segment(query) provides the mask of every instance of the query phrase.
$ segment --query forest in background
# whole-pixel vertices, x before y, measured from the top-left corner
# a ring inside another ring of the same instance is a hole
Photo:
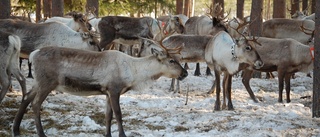
[[[176,14],[176,0],[98,0],[99,4],[99,16],[120,15],[126,16],[137,17],[148,16],[157,17],[170,14]],[[17,15],[21,15],[29,13],[36,13],[36,4],[37,0],[11,0],[12,12],[17,13]],[[191,4],[193,2],[194,6],[190,5],[190,9],[192,9],[190,16],[197,16],[206,14],[208,7],[212,2],[212,0],[190,0]],[[68,12],[73,11],[85,12],[87,0],[63,0],[64,4],[64,13]],[[268,19],[272,18],[273,8],[273,0],[263,0],[263,18],[267,20]],[[225,12],[230,12],[229,18],[236,17],[236,10],[237,0],[225,0],[224,3]],[[252,0],[244,0],[244,9],[243,13],[245,17],[250,15],[251,7]],[[293,0],[286,0],[287,9],[286,18],[290,18],[290,11],[291,4]],[[308,2],[308,9],[310,15],[311,13],[312,1]],[[304,10],[300,5],[300,11]],[[301,1],[298,3],[302,3]]]

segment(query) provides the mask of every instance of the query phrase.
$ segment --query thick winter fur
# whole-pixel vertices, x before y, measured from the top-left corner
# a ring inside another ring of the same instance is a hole
[[[21,40],[21,51],[20,58],[28,58],[29,54],[33,51],[40,48],[48,46],[55,46],[75,48],[82,49],[95,50],[99,50],[99,43],[96,37],[95,37],[89,33],[85,32],[77,32],[73,30],[67,26],[61,23],[57,22],[53,22],[43,23],[39,24],[21,21],[9,19],[2,19],[0,22],[0,30],[12,33],[19,36]],[[31,77],[31,70],[29,70],[29,77]]]
[[[88,22],[86,17],[82,14],[80,13],[72,12],[72,14],[69,14],[73,17],[72,18],[66,17],[53,17],[46,20],[45,22],[59,22],[63,23],[75,31],[80,32],[87,32],[91,30],[92,30],[92,25]]]
[[[274,19],[271,19],[264,22],[263,23],[262,35],[263,37],[276,38],[281,38],[279,39],[287,38],[291,38],[296,40],[304,44],[307,44],[310,40],[312,37],[312,35],[305,34],[300,28],[302,26],[307,29],[310,30],[314,30],[315,28],[315,22],[311,20],[303,20],[287,19],[278,18]]]
[[[205,35],[212,35],[217,32],[222,30],[227,31],[227,29],[225,25],[219,19],[215,18],[215,17],[211,19],[207,16],[203,15],[204,16],[197,17],[197,16],[189,18],[185,25],[185,30],[184,34],[188,34]]]
[[[45,136],[41,123],[40,116],[40,108],[43,101],[52,90],[56,90],[82,96],[97,95],[106,95],[107,100],[106,107],[106,121],[107,132],[106,136],[111,137],[111,121],[114,112],[118,124],[119,136],[124,137],[125,135],[122,124],[122,116],[119,101],[120,95],[131,89],[140,90],[146,86],[149,86],[149,83],[156,80],[162,76],[182,79],[187,76],[187,71],[182,68],[180,64],[167,55],[167,53],[161,52],[154,49],[153,51],[153,55],[140,58],[135,58],[115,50],[110,50],[102,52],[98,52],[56,47],[45,47],[32,53],[31,56],[34,66],[35,78],[35,82],[31,90],[23,100],[14,121],[13,128],[14,137],[20,134],[19,127],[23,116],[27,107],[32,100],[32,108],[35,115],[35,122],[37,129],[38,136]]]
[[[12,33],[19,36],[21,40],[21,57],[27,58],[29,54],[33,51],[42,47],[51,46],[55,46],[75,48],[82,49],[94,50],[98,50],[98,40],[88,33],[78,32],[71,29],[62,23],[54,22],[37,24],[33,23],[8,19],[2,19],[0,22],[0,30]]]
[[[10,33],[5,33],[7,32],[0,31],[0,59],[1,57],[0,64],[0,82],[1,86],[0,95],[0,103],[1,103],[11,84],[11,74],[16,77],[16,78],[19,82],[24,96],[26,93],[26,81],[24,77],[21,73],[19,67],[19,58],[21,42],[19,37]]]
[[[150,17],[136,18],[129,17],[115,16],[105,16],[107,17],[102,17],[101,20],[98,25],[101,37],[100,46],[105,49],[110,49],[111,43],[114,42],[127,45],[138,44],[140,43],[137,40],[141,37],[146,38],[153,39],[155,35],[159,33],[160,29],[159,30],[158,24],[156,20]],[[174,29],[178,32],[183,32],[181,27],[177,27]],[[180,23],[179,21],[178,24]]]
[[[234,42],[232,38],[228,33],[224,31],[220,31],[209,41],[206,47],[205,52],[205,59],[207,64],[215,73],[215,81],[216,95],[215,110],[220,110],[220,91],[221,93],[220,84],[220,77],[221,73],[224,73],[224,81],[223,85],[224,91],[226,91],[230,94],[227,94],[228,102],[228,110],[233,109],[231,98],[231,81],[232,75],[239,71],[241,63],[247,63],[258,68],[262,67],[263,63],[254,47],[245,44],[239,45]],[[232,46],[234,50],[232,55]],[[225,99],[224,102],[225,105]]]
[[[253,45],[256,43],[251,43],[259,54],[264,64],[263,68],[257,69],[250,67],[245,69],[243,79],[242,81],[250,95],[253,94],[252,90],[249,84],[252,74],[253,70],[256,70],[266,72],[271,72],[276,71],[278,72],[279,92],[279,97],[278,101],[283,103],[282,95],[284,83],[285,80],[285,84],[287,98],[287,102],[290,102],[290,81],[291,75],[297,72],[310,72],[313,68],[313,61],[310,52],[310,47],[290,38],[286,39],[278,39],[259,37],[258,42],[262,45]],[[244,41],[246,40],[241,40]]]

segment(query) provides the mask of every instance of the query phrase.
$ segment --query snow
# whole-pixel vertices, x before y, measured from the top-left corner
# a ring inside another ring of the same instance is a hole
[[[228,110],[214,111],[215,94],[207,94],[212,85],[214,77],[205,75],[206,64],[201,64],[201,68],[202,76],[193,76],[195,65],[189,64],[189,75],[185,80],[181,81],[181,93],[173,93],[168,91],[172,79],[162,77],[154,82],[152,86],[141,91],[130,91],[121,96],[120,101],[120,105],[122,109],[124,130],[128,136],[141,137],[223,137],[245,136],[247,137],[286,136],[303,136],[320,137],[320,118],[312,118],[311,108],[312,100],[312,78],[306,77],[305,73],[297,73],[296,78],[291,80],[291,103],[278,103],[278,85],[277,78],[273,79],[261,79],[253,78],[250,83],[253,90],[259,101],[258,103],[253,102],[250,98],[239,77],[233,77],[232,82],[232,99],[235,110]],[[54,136],[101,137],[105,134],[106,128],[104,122],[104,118],[105,96],[96,96],[82,97],[54,91],[48,97],[42,105],[42,110],[41,117],[45,132],[49,136]],[[15,92],[9,92],[0,105],[0,136],[10,136],[12,123],[15,114],[21,99],[21,94],[20,87],[15,79],[13,82]],[[36,136],[36,131],[34,123],[32,109],[25,114],[20,127],[23,136]],[[114,118],[111,126],[112,136],[118,136],[117,124]],[[33,79],[27,78],[27,88],[30,89],[32,84]],[[186,91],[189,86],[188,101],[186,106]],[[24,74],[27,75],[27,70],[24,66]],[[284,92],[284,102],[286,102],[285,90]],[[299,97],[308,97],[303,99]]]

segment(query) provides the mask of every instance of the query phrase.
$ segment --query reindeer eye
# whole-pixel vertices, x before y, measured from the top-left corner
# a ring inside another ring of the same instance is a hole
[[[251,50],[251,47],[249,46],[248,45],[245,49],[249,51]]]
[[[171,63],[175,63],[177,61],[173,60],[168,61]]]
[[[97,44],[93,41],[90,41],[89,44],[91,45],[95,45]]]

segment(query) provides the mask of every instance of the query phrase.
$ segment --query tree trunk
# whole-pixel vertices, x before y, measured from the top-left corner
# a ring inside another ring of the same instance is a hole
[[[10,0],[1,0],[0,3],[0,8],[1,10],[0,15],[0,19],[5,19],[10,17],[11,9],[11,5]]]
[[[291,3],[291,9],[290,14],[293,15],[296,11],[300,11],[300,4],[299,0],[292,0],[290,1],[294,3]]]
[[[42,4],[41,0],[36,0],[36,22],[38,22],[41,18],[41,10]]]
[[[43,0],[43,11],[44,17],[45,19],[53,17],[52,16],[52,0]]]
[[[195,0],[190,0],[189,13],[189,18],[193,16],[194,16],[194,10]]]
[[[176,0],[176,14],[183,14],[183,0]]]
[[[315,47],[314,56],[314,67],[313,74],[314,72],[313,81],[313,98],[312,113],[312,117],[320,117],[320,3],[319,0],[316,4],[316,9],[315,14],[316,12],[315,23],[315,42],[314,49]],[[315,4],[314,2],[313,4]]]
[[[94,11],[93,11],[96,16],[99,17],[99,1],[97,0],[87,0],[86,6],[86,10],[91,9],[95,8],[94,9]]]
[[[308,0],[303,0],[302,3],[302,10],[306,10],[306,8],[308,12],[309,11],[308,8]]]
[[[64,0],[54,0],[54,2],[52,2],[52,16],[62,16],[60,17],[64,16]]]
[[[237,0],[237,7],[236,12],[237,10],[236,16],[237,18],[242,19],[244,18],[244,13],[243,15],[244,7],[244,0]]]
[[[286,0],[273,0],[273,18],[286,18]]]
[[[191,17],[189,16],[190,4],[190,0],[185,0],[184,5],[184,13],[187,17]]]
[[[316,0],[312,0],[311,11],[311,13],[315,13],[316,9],[315,10],[316,6]]]
[[[256,36],[261,36],[262,28],[262,22],[263,0],[252,0],[251,11],[250,20],[251,18],[252,22],[249,27],[252,35],[258,37]],[[261,73],[259,72],[255,72],[253,75],[254,78],[261,78]]]

